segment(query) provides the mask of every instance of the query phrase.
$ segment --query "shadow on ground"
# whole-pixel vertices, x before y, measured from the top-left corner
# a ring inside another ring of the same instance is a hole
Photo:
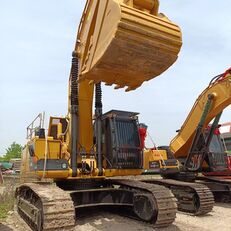
[[[96,230],[105,231],[109,231],[107,230],[115,231],[119,230],[132,231],[154,231],[153,225],[140,221],[131,219],[114,213],[110,213],[107,211],[97,209],[97,210],[93,209],[95,210],[82,211],[78,214],[77,215],[77,225],[75,230],[82,231],[86,230],[86,228],[90,231],[98,231]],[[155,230],[174,231],[182,231],[178,227],[174,225],[170,225],[169,227],[161,229],[157,229]]]
[[[0,230],[3,231],[13,231],[13,229],[9,228],[9,227],[4,225],[0,223]]]
[[[215,205],[219,207],[226,208],[230,208],[231,210],[231,203],[216,203]]]

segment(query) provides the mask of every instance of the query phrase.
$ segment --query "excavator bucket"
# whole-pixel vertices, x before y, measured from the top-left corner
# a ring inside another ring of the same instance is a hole
[[[181,29],[162,14],[158,14],[159,0],[87,0],[83,15],[80,24],[78,34],[78,41],[76,46],[76,50],[81,58],[79,80],[87,80],[97,82],[102,81],[109,85],[116,84],[116,88],[120,88],[127,87],[127,90],[133,90],[140,86],[145,81],[147,81],[161,74],[173,64],[176,60],[182,44]]]

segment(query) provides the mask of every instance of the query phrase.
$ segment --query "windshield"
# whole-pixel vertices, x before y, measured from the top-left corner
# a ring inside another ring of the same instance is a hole
[[[220,138],[220,136],[214,135],[213,136],[213,137],[209,147],[209,151],[213,153],[220,153],[224,152],[224,148]]]

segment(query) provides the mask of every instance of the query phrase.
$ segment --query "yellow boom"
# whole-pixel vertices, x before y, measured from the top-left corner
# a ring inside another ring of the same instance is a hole
[[[213,118],[214,118],[227,107],[227,106],[231,104],[231,75],[228,74],[210,84],[200,95],[196,101],[184,123],[180,130],[174,139],[170,142],[170,148],[176,158],[182,157],[186,157],[190,149],[192,142],[196,129],[201,117],[202,112],[207,101],[209,95],[213,96],[213,102],[206,118],[206,122],[203,124],[205,129]]]

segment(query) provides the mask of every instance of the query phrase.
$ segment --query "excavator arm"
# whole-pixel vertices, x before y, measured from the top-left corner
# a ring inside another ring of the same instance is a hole
[[[198,144],[198,140],[203,132],[207,127],[211,121],[215,118],[215,124],[219,119],[220,115],[225,108],[231,104],[231,76],[230,71],[216,77],[211,81],[209,85],[200,95],[195,102],[190,112],[183,125],[174,139],[170,143],[170,149],[176,158],[179,159],[181,158],[186,159],[185,167],[189,170],[192,170],[189,163],[194,156],[193,156],[197,150],[195,148],[196,144]],[[197,171],[202,166],[198,166],[194,169]],[[200,162],[202,164],[204,156]]]

